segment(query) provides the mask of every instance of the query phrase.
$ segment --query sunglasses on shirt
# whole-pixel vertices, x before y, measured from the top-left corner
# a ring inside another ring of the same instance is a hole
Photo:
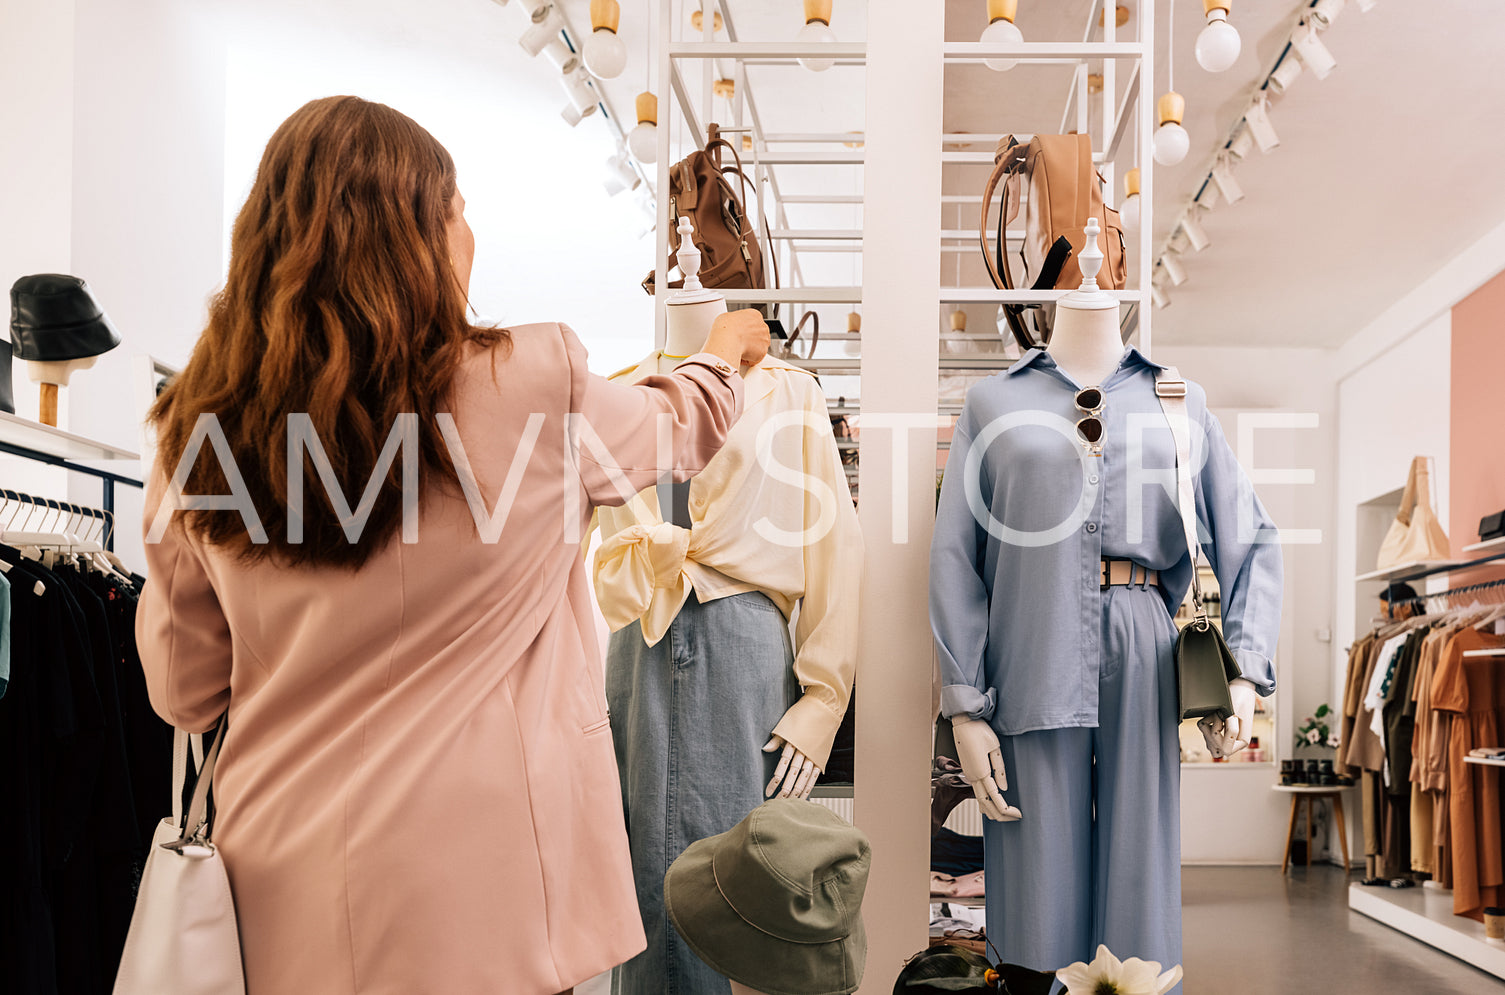
[[[1074,397],[1075,408],[1085,415],[1075,423],[1077,433],[1082,442],[1089,447],[1093,455],[1101,455],[1103,438],[1105,429],[1102,417],[1105,404],[1105,396],[1101,387],[1089,386],[1079,390]]]

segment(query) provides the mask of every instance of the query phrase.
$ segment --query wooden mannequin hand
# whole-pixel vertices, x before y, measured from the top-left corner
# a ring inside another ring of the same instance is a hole
[[[1205,716],[1198,721],[1198,726],[1211,753],[1215,758],[1232,756],[1247,747],[1252,733],[1253,719],[1257,694],[1254,683],[1244,678],[1238,678],[1228,684],[1234,714],[1225,718],[1217,716]]]
[[[780,736],[774,734],[762,750],[767,753],[772,753],[782,748],[782,754],[773,776],[765,790],[765,797],[788,797],[807,799],[823,771],[820,767]]]
[[[960,764],[965,778],[972,787],[984,816],[995,821],[1017,821],[1022,818],[1021,810],[1008,804],[1001,794],[1009,787],[998,737],[988,722],[957,715],[951,720]]]

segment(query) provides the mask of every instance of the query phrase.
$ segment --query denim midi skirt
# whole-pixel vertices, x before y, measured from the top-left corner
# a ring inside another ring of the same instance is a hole
[[[685,945],[666,918],[662,882],[669,865],[690,843],[731,829],[762,802],[779,755],[762,752],[772,730],[801,692],[793,674],[793,650],[786,618],[764,593],[749,592],[701,603],[693,593],[656,646],[647,646],[636,621],[611,635],[607,656],[606,690],[621,781],[634,878],[647,939],[646,950],[614,971],[613,992],[619,995],[721,995],[730,991],[729,984]]]

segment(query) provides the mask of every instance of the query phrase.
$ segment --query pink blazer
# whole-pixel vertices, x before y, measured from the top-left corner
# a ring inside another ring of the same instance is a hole
[[[479,349],[457,371],[451,407],[488,516],[515,465],[518,485],[496,543],[483,542],[462,489],[453,481],[424,484],[417,544],[392,541],[358,571],[242,564],[171,526],[160,544],[147,544],[148,575],[136,630],[154,707],[169,723],[197,732],[229,708],[230,725],[217,774],[216,838],[230,872],[251,995],[442,992],[469,995],[559,992],[643,950],[581,543],[594,504],[618,504],[660,476],[656,425],[670,424],[676,476],[682,480],[706,465],[741,412],[742,380],[715,357],[695,357],[673,374],[625,387],[588,373],[585,350],[568,327],[545,323],[514,329],[511,355]],[[165,489],[160,471],[147,491],[148,529]],[[569,440],[583,431],[588,444],[576,463]],[[529,449],[530,417],[541,425]]]

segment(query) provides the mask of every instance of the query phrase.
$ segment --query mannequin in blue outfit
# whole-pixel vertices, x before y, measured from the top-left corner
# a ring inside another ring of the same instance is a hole
[[[1116,299],[1098,292],[1091,278],[1059,304],[1049,352],[1034,351],[970,392],[949,455],[931,554],[931,612],[943,677],[942,710],[953,724],[960,762],[984,813],[989,936],[1005,960],[1048,971],[1091,958],[1097,944],[1170,967],[1181,962],[1178,713],[1171,651],[1176,633],[1171,617],[1191,578],[1191,561],[1175,499],[1174,444],[1154,390],[1156,364],[1121,343]],[[1274,530],[1206,407],[1201,389],[1188,385],[1197,515],[1204,552],[1225,593],[1225,634],[1245,675],[1230,685],[1235,715],[1200,723],[1210,751],[1224,757],[1246,747],[1256,695],[1274,692],[1272,656],[1279,626],[1281,563]],[[1086,414],[1075,405],[1083,386],[1101,386],[1101,453],[1077,437],[1072,426]],[[1102,557],[1135,561],[1129,583],[1102,584]]]

